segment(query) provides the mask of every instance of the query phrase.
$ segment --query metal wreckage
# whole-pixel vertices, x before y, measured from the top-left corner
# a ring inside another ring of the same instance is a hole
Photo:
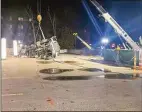
[[[60,51],[60,47],[57,41],[57,40],[56,36],[54,36],[49,39],[43,39],[42,41],[38,41],[37,44],[37,49],[35,49],[35,53],[36,57],[38,57],[42,59],[48,59],[55,58],[59,55]]]
[[[24,55],[31,58],[37,58],[44,59],[48,60],[46,59],[51,59],[55,58],[59,55],[60,51],[60,47],[58,42],[56,36],[52,36],[51,38],[47,39],[45,38],[44,34],[40,25],[42,17],[40,16],[42,15],[38,15],[37,18],[39,22],[39,28],[41,32],[43,39],[41,41],[37,41],[35,44],[27,45],[23,46],[20,51],[19,54],[20,56]]]
[[[36,42],[36,46],[35,44],[32,44],[28,46],[27,45],[23,46],[23,48],[21,49],[19,54],[22,55],[24,55],[30,58],[34,58],[47,59],[45,60],[55,58],[59,55],[60,51],[60,47],[57,41],[57,40],[56,36],[54,36],[49,39],[44,39],[40,41]]]

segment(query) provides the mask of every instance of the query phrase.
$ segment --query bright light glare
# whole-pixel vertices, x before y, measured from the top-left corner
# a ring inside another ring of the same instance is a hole
[[[104,44],[106,44],[110,41],[106,38],[103,38],[101,42]]]
[[[22,45],[24,44],[20,44],[20,47],[24,46]]]
[[[1,59],[6,59],[6,40],[7,39],[3,38],[1,40]]]
[[[13,40],[13,50],[14,56],[17,56],[18,55],[18,51],[17,42],[16,40]]]
[[[22,41],[18,41],[19,45],[21,42]]]
[[[102,49],[103,49],[102,45],[101,48]]]

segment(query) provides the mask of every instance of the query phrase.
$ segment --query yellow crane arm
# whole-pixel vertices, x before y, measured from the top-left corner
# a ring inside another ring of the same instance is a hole
[[[73,35],[79,39],[88,49],[92,50],[92,47],[88,44],[82,39],[79,37],[77,33],[73,33]]]

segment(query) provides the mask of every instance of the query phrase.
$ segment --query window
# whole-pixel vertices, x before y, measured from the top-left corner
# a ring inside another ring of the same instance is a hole
[[[30,23],[32,20],[30,17],[29,19]]]
[[[18,17],[18,21],[23,21],[23,18],[22,17]]]
[[[12,21],[12,17],[10,16],[9,20]]]

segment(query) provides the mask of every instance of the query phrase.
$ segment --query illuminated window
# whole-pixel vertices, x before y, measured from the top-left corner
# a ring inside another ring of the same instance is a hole
[[[23,18],[22,17],[18,17],[19,22],[20,21],[23,21]]]
[[[32,20],[30,17],[29,19],[30,23]]]

